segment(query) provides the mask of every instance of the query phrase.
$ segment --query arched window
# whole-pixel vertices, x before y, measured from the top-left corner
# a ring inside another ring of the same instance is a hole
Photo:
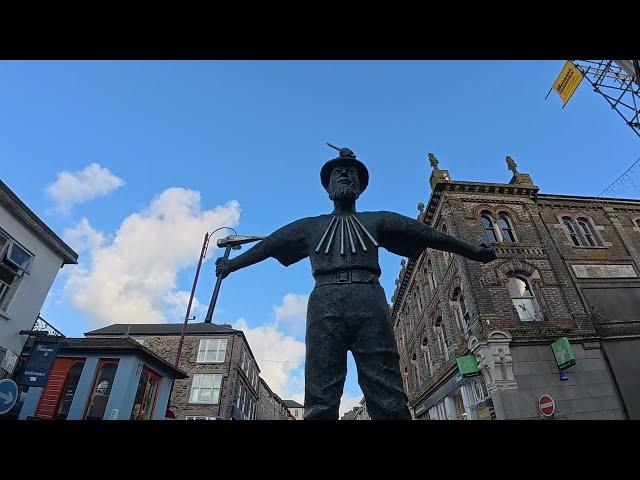
[[[74,364],[69,370],[60,398],[55,419],[62,420],[66,419],[69,412],[84,365],[84,361],[81,361]]]
[[[433,369],[434,369],[431,357],[430,349],[428,345],[428,338],[425,336],[422,340],[421,347],[423,354],[425,365],[429,373],[429,375],[433,375]]]
[[[485,237],[488,243],[499,243],[498,237],[496,233],[496,229],[493,220],[491,216],[488,212],[482,212],[481,219],[482,223],[485,233]]]
[[[432,264],[431,260],[429,259],[427,263],[427,268],[429,285],[432,293],[435,292],[436,286],[437,286]]]
[[[567,231],[571,239],[575,246],[581,246],[581,242],[576,230],[575,224],[573,219],[569,217],[563,217],[562,220]]]
[[[498,226],[499,224],[500,232],[502,237],[502,241],[505,242],[515,243],[516,239],[512,228],[510,220],[505,213],[501,213],[499,217]]]
[[[543,319],[538,303],[528,282],[525,278],[518,276],[510,276],[508,283],[508,288],[512,301],[521,321],[539,321]]]
[[[416,288],[416,302],[419,313],[422,313],[422,307],[421,290],[419,285],[417,285]]]
[[[449,360],[449,354],[447,340],[442,319],[442,317],[438,317],[434,325],[434,331],[437,341],[440,352],[444,358],[444,362]]]
[[[414,353],[412,357],[411,363],[414,371],[415,379],[416,377],[417,386],[420,387],[421,385],[421,381],[419,373],[416,354]]]
[[[469,321],[470,314],[467,308],[463,293],[461,289],[457,288],[454,293],[453,309],[458,325],[458,326],[463,333],[465,337],[468,337]]]
[[[585,218],[578,218],[578,223],[580,227],[581,232],[583,235],[586,241],[589,246],[601,246],[599,239],[594,233],[593,234],[589,225],[589,221]]]
[[[102,420],[104,416],[107,404],[113,384],[118,365],[116,361],[107,361],[101,360],[98,371],[98,375],[96,376],[88,409],[86,414],[85,419]]]
[[[449,262],[451,257],[451,253],[446,251],[443,251],[444,261],[445,259],[445,265],[448,265]],[[443,233],[448,235],[448,230],[446,225],[444,223],[442,226],[442,231]]]
[[[408,376],[408,371],[406,367],[404,369],[404,374],[403,379],[406,393],[409,393]]]

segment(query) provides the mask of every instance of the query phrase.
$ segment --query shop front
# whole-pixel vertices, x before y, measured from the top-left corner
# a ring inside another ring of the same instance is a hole
[[[129,338],[103,339],[61,339],[57,355],[49,373],[44,387],[29,387],[18,419],[56,420],[164,420],[173,381],[178,378],[187,378],[186,374],[169,364],[135,341]]]
[[[482,375],[466,378],[456,371],[453,375],[424,400],[416,405],[414,409],[414,417],[419,420],[495,420],[496,416],[491,397],[488,392],[484,379]]]

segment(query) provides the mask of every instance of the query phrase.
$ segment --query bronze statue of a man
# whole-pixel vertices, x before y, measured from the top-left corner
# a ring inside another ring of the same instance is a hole
[[[368,185],[368,170],[348,148],[342,148],[338,157],[328,161],[321,169],[321,181],[335,205],[332,213],[298,220],[279,229],[244,253],[230,260],[217,259],[215,272],[224,278],[232,272],[274,256],[285,267],[309,256],[316,285],[308,301],[306,330],[305,401],[305,420],[320,419],[338,420],[340,402],[347,370],[347,351],[351,349],[357,368],[358,380],[365,397],[371,419],[411,419],[399,367],[399,357],[389,317],[389,311],[384,291],[378,281],[381,271],[378,260],[378,248],[382,247],[403,257],[416,258],[427,248],[443,250],[485,263],[495,259],[494,249],[471,245],[411,218],[392,212],[355,212],[355,201]]]

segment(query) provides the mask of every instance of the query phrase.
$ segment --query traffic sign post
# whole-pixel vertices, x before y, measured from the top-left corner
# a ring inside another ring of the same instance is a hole
[[[16,384],[13,380],[9,379],[0,380],[0,414],[4,414],[10,411],[18,400],[18,388]]]
[[[544,394],[539,397],[538,403],[538,407],[540,412],[543,416],[548,417],[552,416],[555,412],[555,403],[552,397],[548,394]]]

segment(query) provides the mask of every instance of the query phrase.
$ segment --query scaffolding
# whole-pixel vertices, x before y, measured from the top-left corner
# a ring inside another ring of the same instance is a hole
[[[594,91],[602,96],[609,104],[625,121],[640,138],[640,66],[637,60],[569,60],[579,70],[591,85]]]

